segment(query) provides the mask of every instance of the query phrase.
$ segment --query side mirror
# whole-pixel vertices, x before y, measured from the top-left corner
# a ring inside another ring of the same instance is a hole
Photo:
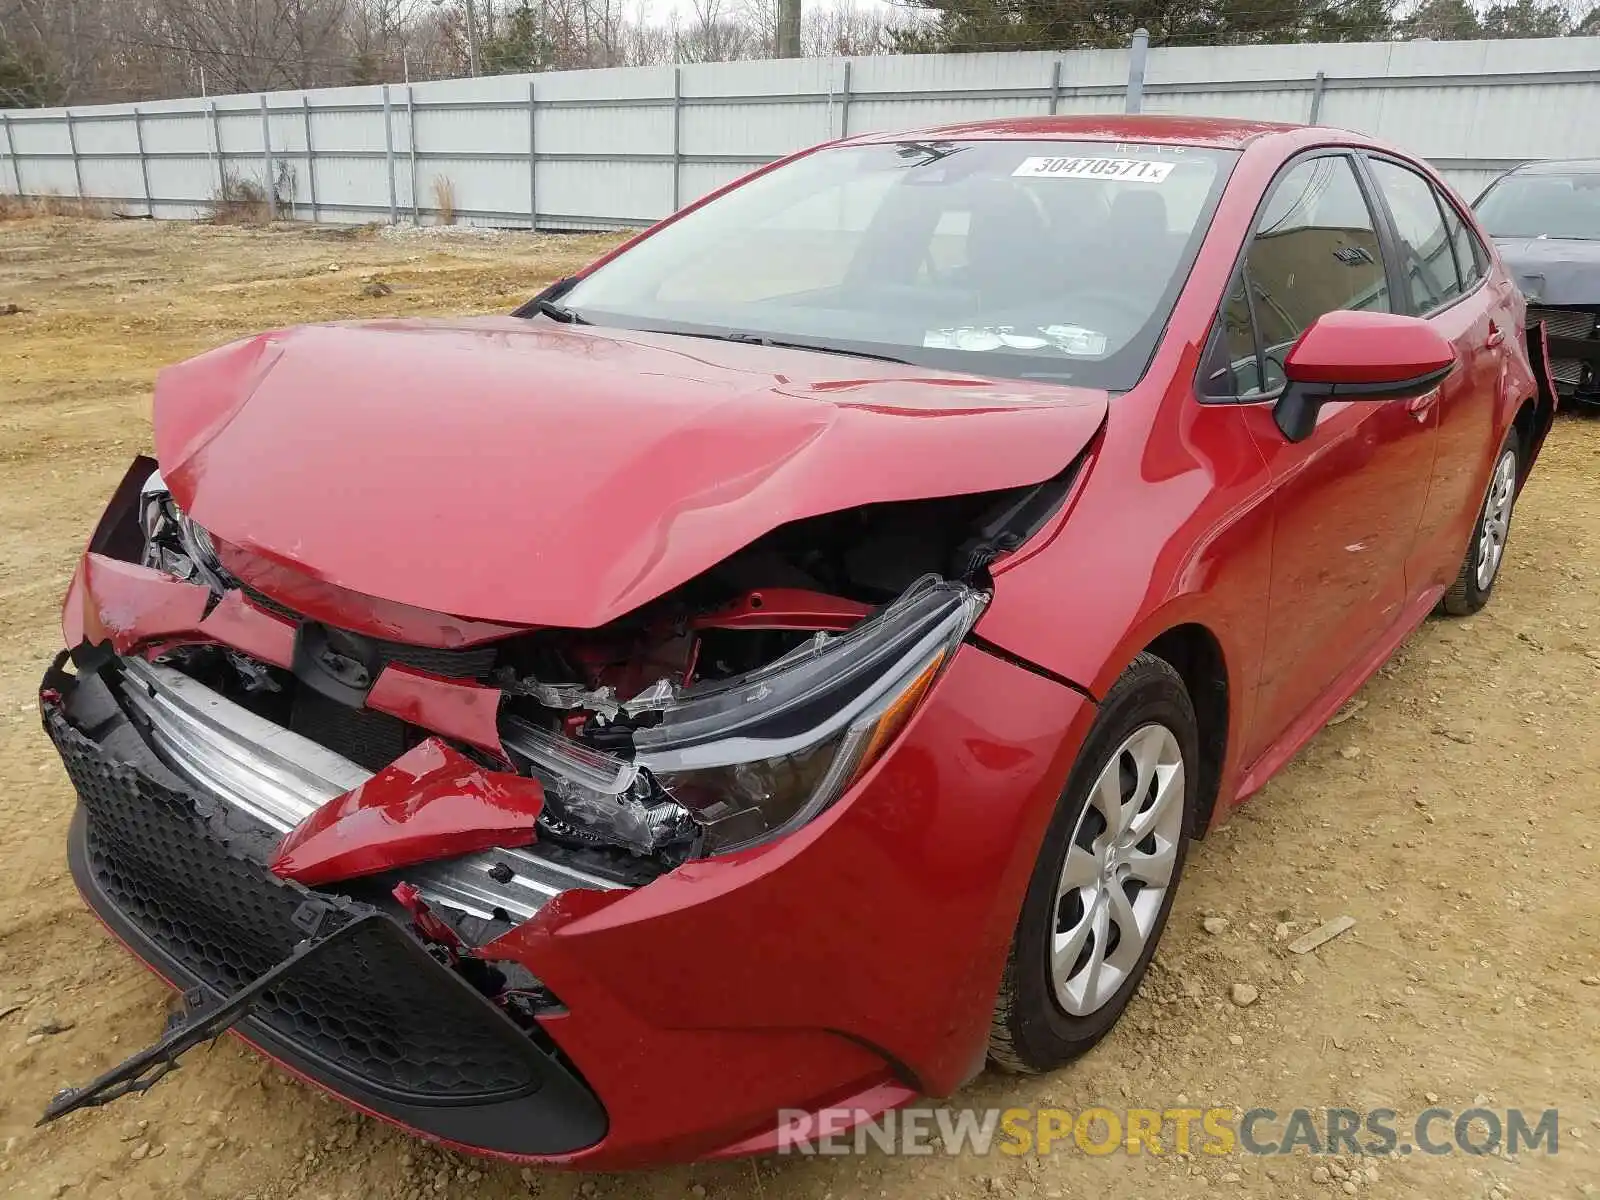
[[[1274,409],[1275,423],[1289,442],[1305,441],[1314,430],[1321,406],[1329,401],[1382,401],[1422,395],[1438,386],[1456,366],[1453,345],[1424,320],[1410,316],[1352,310],[1338,310],[1324,314],[1305,330],[1284,361],[1284,372],[1288,382]]]

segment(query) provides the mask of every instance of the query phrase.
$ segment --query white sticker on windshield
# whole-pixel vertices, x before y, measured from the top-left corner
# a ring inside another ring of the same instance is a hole
[[[1096,178],[1129,182],[1162,183],[1174,169],[1175,163],[1119,158],[1081,157],[1031,157],[1024,160],[1012,173],[1014,177],[1041,178]]]
[[[989,327],[955,327],[929,330],[924,333],[923,347],[928,348],[983,352],[1005,349],[1035,351],[1050,348],[1069,355],[1099,357],[1105,354],[1108,343],[1106,334],[1074,325],[1054,325],[1026,333],[1008,325]]]

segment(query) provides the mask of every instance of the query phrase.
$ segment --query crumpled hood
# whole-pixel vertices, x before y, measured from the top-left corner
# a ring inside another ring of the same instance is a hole
[[[1530,304],[1551,306],[1600,304],[1600,241],[1546,238],[1504,238],[1495,241],[1503,261]]]
[[[155,439],[162,472],[177,501],[199,524],[236,546],[340,587],[459,617],[531,625],[598,626],[669,590],[787,521],[869,503],[987,491],[1038,482],[1061,470],[1090,440],[1106,415],[1106,393],[967,377],[855,358],[506,317],[442,322],[394,321],[295,328],[235,343],[164,371],[155,388]]]

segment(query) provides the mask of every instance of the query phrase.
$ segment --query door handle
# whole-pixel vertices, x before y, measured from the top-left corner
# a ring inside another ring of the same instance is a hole
[[[1504,331],[1492,318],[1489,323],[1489,332],[1486,341],[1486,346],[1491,349],[1496,348],[1503,344],[1505,337]]]

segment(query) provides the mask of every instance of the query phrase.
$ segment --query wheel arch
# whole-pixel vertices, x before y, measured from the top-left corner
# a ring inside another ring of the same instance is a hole
[[[1525,479],[1530,464],[1537,428],[1536,404],[1533,398],[1524,400],[1514,416],[1511,424],[1518,436],[1519,468]]]
[[[1525,332],[1529,367],[1534,381],[1534,394],[1523,399],[1514,419],[1520,431],[1526,421],[1526,433],[1523,437],[1522,473],[1524,481],[1537,458],[1559,408],[1559,394],[1551,374],[1545,325],[1541,322]]]
[[[1552,424],[1559,405],[1559,397],[1550,374],[1544,326],[1540,323],[1526,329],[1526,371],[1519,356],[1514,356],[1503,378],[1500,415],[1502,420],[1507,420],[1506,428],[1515,430],[1518,438],[1519,464],[1519,487],[1526,482]]]
[[[1206,624],[1190,621],[1167,628],[1142,649],[1166,661],[1178,672],[1188,692],[1196,714],[1201,755],[1194,835],[1205,836],[1215,812],[1229,745],[1231,689],[1226,657],[1219,639]]]

